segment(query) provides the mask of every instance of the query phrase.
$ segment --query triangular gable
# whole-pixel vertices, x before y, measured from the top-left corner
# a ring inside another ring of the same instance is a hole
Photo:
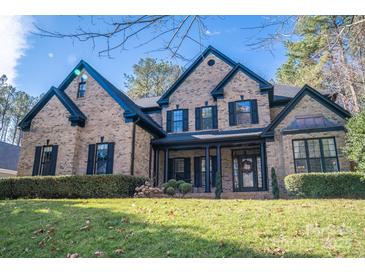
[[[59,88],[60,90],[64,91],[68,86],[78,75],[74,71],[85,69],[112,98],[125,110],[124,117],[126,122],[135,122],[143,128],[150,132],[154,135],[161,137],[166,136],[164,132],[158,124],[150,117],[142,112],[142,110],[126,95],[107,80],[98,72],[91,66],[83,60],[81,60],[72,71],[60,85]]]
[[[233,67],[237,64],[231,59],[213,47],[212,46],[208,46],[204,51],[190,66],[174,83],[161,97],[158,101],[157,101],[160,106],[167,105],[169,102],[169,98],[174,91],[185,81],[188,77],[201,63],[209,54],[212,54],[219,58],[223,61],[227,63],[229,65]]]
[[[218,97],[222,97],[224,94],[224,88],[237,73],[241,71],[242,72],[249,77],[258,83],[261,91],[271,90],[272,92],[273,86],[273,85],[240,63],[238,63],[224,78],[214,89],[211,93],[213,97],[218,98]]]
[[[307,95],[309,96],[338,115],[344,119],[351,117],[351,114],[340,106],[329,99],[308,85],[304,85],[302,89],[298,93],[274,119],[271,124],[266,127],[262,135],[264,137],[272,137],[274,134],[274,130],[283,120],[294,108],[300,101],[303,97]]]
[[[19,127],[24,131],[29,130],[32,120],[38,113],[49,101],[53,96],[56,96],[64,106],[70,114],[69,120],[70,120],[72,126],[78,126],[83,127],[87,118],[68,96],[65,93],[54,87],[51,88],[40,100],[32,109],[22,120],[19,124]]]

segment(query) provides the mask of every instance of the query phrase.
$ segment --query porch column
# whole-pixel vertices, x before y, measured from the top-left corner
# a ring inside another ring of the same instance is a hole
[[[211,192],[210,181],[210,149],[209,145],[206,145],[205,150],[205,192]]]
[[[168,179],[168,165],[169,153],[169,149],[167,148],[165,149],[164,162],[164,182],[166,183]]]
[[[160,185],[159,184],[159,168],[160,170],[159,163],[160,162],[159,159],[160,151],[158,148],[156,151],[156,158],[155,156],[156,164],[156,172],[155,170],[156,174],[155,172],[156,186]]]
[[[223,193],[222,180],[222,176],[221,159],[221,145],[217,145],[216,147],[217,163],[217,173],[218,171],[220,176],[219,178],[219,182],[221,185],[221,190]]]
[[[261,167],[262,180],[263,188],[264,190],[268,190],[267,169],[266,149],[266,144],[265,142],[261,142],[260,145],[260,149]]]

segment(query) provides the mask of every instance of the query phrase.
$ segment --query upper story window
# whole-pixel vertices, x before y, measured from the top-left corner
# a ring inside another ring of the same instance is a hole
[[[187,131],[188,129],[188,109],[178,109],[171,111],[167,111],[167,120],[166,122],[167,132],[174,132],[174,133],[178,132]]]
[[[217,106],[205,106],[207,107],[202,107],[196,108],[195,113],[195,120],[196,130],[202,130],[213,129],[217,128]]]
[[[88,157],[87,170],[87,174],[112,174],[113,172],[114,145],[114,143],[100,143],[96,144],[90,144],[89,147]]]
[[[230,102],[229,105],[229,122],[230,126],[240,125],[257,124],[258,122],[257,100],[240,100],[242,101]]]
[[[295,168],[296,173],[315,172],[334,172],[339,170],[338,164],[338,160],[335,142],[335,138],[321,138],[317,139],[313,139],[295,140],[293,142],[294,162]]]
[[[55,175],[58,150],[58,145],[48,145],[44,146],[37,146],[35,150],[35,155],[33,167],[33,171],[32,175],[34,176],[39,175],[45,176],[50,175]]]
[[[87,83],[86,84],[87,80],[87,76],[88,75],[84,74],[80,77],[80,80],[78,89],[77,98],[81,98],[85,96]]]

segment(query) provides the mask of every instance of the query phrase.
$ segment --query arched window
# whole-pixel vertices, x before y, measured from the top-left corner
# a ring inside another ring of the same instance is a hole
[[[79,86],[77,96],[77,98],[81,98],[85,96],[86,91],[86,87],[87,75],[85,74],[83,74],[80,78]]]

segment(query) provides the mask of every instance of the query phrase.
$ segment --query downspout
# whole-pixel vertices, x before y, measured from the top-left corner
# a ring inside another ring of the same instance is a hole
[[[132,145],[131,150],[131,160],[130,171],[131,175],[134,175],[134,169],[135,153],[136,129],[136,124],[139,120],[139,116],[136,121],[133,122],[132,136],[132,140],[131,145]]]

